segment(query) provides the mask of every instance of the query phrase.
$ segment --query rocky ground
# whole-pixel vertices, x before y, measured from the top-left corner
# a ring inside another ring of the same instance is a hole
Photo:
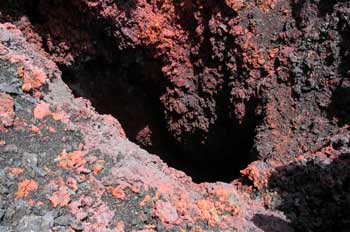
[[[350,98],[350,2],[318,0],[270,0],[266,1],[240,0],[173,0],[65,0],[45,1],[6,0],[0,2],[0,231],[82,231],[86,232],[161,231],[350,231],[350,136],[349,132]]]

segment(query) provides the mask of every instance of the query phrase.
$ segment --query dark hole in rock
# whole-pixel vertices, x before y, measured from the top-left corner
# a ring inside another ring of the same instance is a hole
[[[331,102],[329,109],[329,113],[331,117],[335,117],[338,119],[338,123],[341,127],[342,126],[349,123],[350,121],[350,116],[349,118],[350,112],[350,82],[343,82],[343,84],[335,89],[332,95]]]
[[[126,133],[128,138],[153,154],[159,155],[161,159],[171,167],[183,171],[192,178],[195,183],[220,181],[229,182],[240,176],[240,170],[245,168],[254,158],[252,150],[254,140],[256,123],[254,117],[248,118],[243,125],[235,125],[230,118],[226,100],[222,102],[220,109],[224,112],[218,113],[226,116],[220,117],[210,136],[211,140],[207,145],[213,148],[208,150],[199,147],[196,151],[188,150],[176,143],[167,130],[164,114],[159,97],[164,86],[160,63],[151,57],[144,48],[137,48],[120,52],[113,59],[112,63],[101,57],[95,58],[77,65],[61,67],[63,79],[72,90],[76,97],[83,97],[90,100],[97,111],[102,114],[110,114],[119,120]],[[256,105],[252,102],[250,111],[252,116]],[[139,134],[150,132],[150,137],[143,137]]]
[[[216,123],[211,126],[206,143],[198,146],[178,144],[168,131],[162,106],[159,98],[165,86],[160,63],[154,59],[147,49],[143,47],[120,51],[117,49],[124,48],[122,41],[117,41],[110,37],[110,22],[102,20],[91,20],[88,14],[80,14],[74,2],[48,1],[36,0],[32,1],[18,1],[18,4],[8,4],[2,1],[0,5],[5,5],[4,9],[9,9],[7,13],[19,19],[23,12],[34,25],[34,29],[44,40],[44,48],[49,52],[63,57],[68,54],[56,54],[57,50],[48,48],[46,41],[49,34],[56,46],[62,42],[72,49],[72,55],[78,62],[69,66],[61,66],[64,80],[73,91],[75,96],[89,99],[100,114],[110,114],[117,118],[122,125],[129,139],[152,153],[157,155],[170,166],[183,171],[196,182],[231,181],[240,176],[240,170],[245,168],[250,162],[256,159],[254,148],[255,129],[257,122],[254,111],[259,101],[253,100],[247,104],[247,116],[243,123],[239,124],[230,118],[230,88],[226,82],[216,101]],[[135,8],[135,1],[119,1],[115,1],[121,9],[127,10]],[[197,136],[192,134],[187,137],[187,141],[195,141]],[[204,48],[208,46],[207,41],[203,45],[203,53],[209,52]],[[208,60],[206,65],[213,67],[217,66]],[[50,28],[60,28],[64,31],[54,31]],[[82,35],[76,36],[75,31],[81,31]],[[62,24],[56,17],[64,19]],[[84,45],[88,46],[86,50],[81,49]],[[78,61],[87,57],[88,61]],[[59,33],[72,36],[63,36]],[[204,53],[204,57],[210,55]],[[225,74],[227,80],[229,74]],[[191,26],[190,31],[195,28]],[[198,70],[199,74],[203,70]]]

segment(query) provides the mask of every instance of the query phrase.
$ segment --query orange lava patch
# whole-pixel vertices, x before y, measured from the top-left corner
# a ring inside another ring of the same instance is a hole
[[[146,203],[150,201],[151,200],[151,196],[147,194],[144,199],[145,200],[141,201],[139,205],[142,207],[144,207]]]
[[[200,215],[201,219],[206,220],[208,221],[208,225],[210,226],[214,226],[217,224],[218,218],[218,213],[214,204],[210,201],[202,199],[197,201],[197,205],[200,210]]]
[[[116,225],[116,229],[113,230],[113,232],[125,232],[125,226],[123,221],[119,221]]]
[[[9,169],[8,173],[15,176],[22,174],[24,171],[22,168],[13,167],[15,168],[9,168]]]
[[[53,112],[50,110],[50,106],[49,104],[45,102],[40,102],[42,103],[37,104],[33,112],[35,120],[36,119],[42,119],[46,117],[47,116],[51,116],[55,121],[59,121],[66,122],[67,118],[64,112]],[[56,131],[52,128],[54,131],[52,132],[55,132]]]
[[[214,191],[215,195],[219,200],[215,201],[214,200],[215,207],[220,213],[225,212],[230,212],[232,216],[236,216],[241,212],[240,208],[236,205],[234,203],[234,197],[232,191],[230,191],[230,189],[225,188],[222,186],[217,186]]]
[[[125,200],[126,199],[126,195],[121,186],[119,186],[115,188],[111,187],[108,187],[107,190],[110,191],[114,198],[121,200]]]
[[[64,149],[59,157],[59,166],[66,169],[73,169],[81,167],[85,167],[86,162],[84,159],[84,152],[80,151],[74,151],[70,153],[67,153]]]
[[[43,206],[44,204],[44,203],[40,201],[36,201],[33,199],[29,199],[28,202],[29,205],[33,206],[37,205],[35,206]]]
[[[68,177],[66,183],[66,185],[72,189],[72,190],[76,192],[78,189],[77,181],[73,178],[72,177]]]
[[[50,133],[56,133],[56,129],[52,127],[48,126],[47,128]]]
[[[147,224],[149,225],[145,225],[144,228],[150,231],[154,231],[154,230],[157,226],[153,224]]]
[[[29,195],[29,193],[38,189],[38,185],[35,181],[31,179],[28,179],[23,181],[19,183],[18,184],[18,190],[15,194],[17,198],[23,198]]]
[[[13,106],[14,106],[14,102],[12,97],[9,95],[4,93],[0,93],[0,127],[5,126],[5,127],[9,127],[12,126],[15,118],[15,114]]]
[[[53,206],[54,207],[58,207],[56,206],[63,207],[64,207],[68,205],[71,199],[70,200],[70,195],[66,186],[61,186],[58,191],[54,192],[52,196],[50,197],[49,198],[50,201]]]
[[[32,124],[31,131],[35,133],[40,134],[41,132],[39,128],[33,125]]]
[[[270,173],[266,173],[258,168],[258,166],[257,168],[254,162],[250,164],[249,164],[247,168],[241,171],[241,174],[248,177],[253,183],[256,188],[260,189],[267,184]]]
[[[20,76],[23,80],[23,83],[22,87],[23,91],[28,92],[31,90],[37,90],[45,83],[47,78],[45,73],[40,69],[36,67],[34,67],[31,71],[31,73],[26,71],[23,67],[19,67],[18,70],[19,78]]]
[[[95,164],[93,167],[93,172],[96,176],[102,169],[103,171],[103,166],[100,164]]]
[[[62,177],[59,177],[57,183],[58,181],[58,185],[57,186],[55,181],[52,182],[55,187],[57,191],[55,191],[51,197],[48,198],[53,206],[54,207],[63,207],[68,206],[69,202],[71,201],[70,194],[68,191],[68,187],[66,186],[64,181]]]
[[[140,33],[141,40],[148,45],[157,43],[159,41],[165,42],[165,38],[164,37],[162,28],[164,28],[163,23],[164,25],[164,20],[162,16],[158,15],[153,12],[149,12],[152,13],[147,17],[146,17],[144,23],[142,20],[141,25],[146,30],[141,30]]]
[[[244,5],[243,0],[225,0],[226,4],[231,8],[236,11],[240,10],[243,6]]]
[[[50,112],[49,104],[48,104],[44,102],[43,102],[39,104],[34,108],[34,118],[39,119],[43,119],[45,117],[49,115],[51,115],[51,110]]]
[[[176,208],[180,215],[187,215],[191,204],[190,201],[190,197],[188,193],[187,192],[183,192],[179,197],[179,199],[174,203]]]
[[[263,0],[265,1],[260,1],[262,2],[258,4],[259,8],[264,12],[268,12],[269,10],[274,8],[278,2],[278,0]]]
[[[156,202],[156,213],[160,220],[164,223],[172,223],[170,224],[176,223],[179,218],[179,217],[176,210],[174,206],[168,202],[165,202],[161,200],[160,200]]]
[[[58,113],[53,113],[51,114],[53,119],[56,121],[62,120],[64,118],[65,114],[62,112],[56,112]]]

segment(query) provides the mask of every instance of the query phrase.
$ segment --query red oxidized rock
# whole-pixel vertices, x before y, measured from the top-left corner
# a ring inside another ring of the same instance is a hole
[[[13,98],[9,95],[5,93],[1,93],[0,91],[0,128],[3,127],[8,127],[12,126],[15,119],[14,104]]]

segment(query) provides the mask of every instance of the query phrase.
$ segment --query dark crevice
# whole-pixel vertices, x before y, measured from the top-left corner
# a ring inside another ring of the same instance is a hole
[[[151,153],[159,155],[162,160],[172,167],[183,171],[196,182],[231,181],[240,175],[239,171],[247,166],[254,158],[250,155],[255,135],[254,130],[256,125],[254,117],[248,119],[242,124],[234,124],[229,117],[228,103],[229,89],[221,91],[222,95],[218,97],[218,120],[210,130],[208,137],[208,144],[204,144],[195,151],[184,148],[173,139],[167,130],[164,114],[159,98],[164,86],[160,63],[151,57],[146,48],[136,48],[117,53],[112,62],[109,62],[102,57],[98,57],[80,65],[66,66],[61,67],[63,79],[73,91],[76,97],[83,97],[90,100],[99,113],[112,115],[119,120],[129,139],[147,150]],[[253,111],[256,103],[252,102],[250,115],[254,115]],[[207,151],[205,147],[211,147]]]
[[[350,26],[348,22],[348,14],[339,14],[340,19],[338,25],[338,31],[340,32],[341,40],[339,44],[340,48],[340,52],[339,56],[340,58],[340,62],[338,66],[338,72],[342,77],[338,86],[334,89],[332,93],[331,102],[328,108],[328,115],[331,120],[334,116],[336,118],[339,126],[343,126],[350,122],[349,116],[350,112],[350,71],[349,67],[350,57],[350,44],[349,40],[350,32]]]
[[[336,88],[332,94],[331,103],[329,107],[329,114],[330,118],[334,117],[338,119],[338,122],[339,126],[343,126],[349,123],[350,121],[349,117],[350,113],[350,87],[349,83],[345,84],[347,82],[343,82],[343,84]]]
[[[73,64],[61,63],[62,78],[71,89],[76,97],[82,97],[90,100],[98,113],[112,115],[120,122],[127,135],[128,139],[144,148],[151,153],[156,154],[171,167],[183,171],[192,178],[195,183],[220,181],[229,182],[240,176],[240,170],[245,168],[250,162],[256,159],[256,154],[252,151],[254,146],[255,130],[258,120],[255,115],[255,109],[258,104],[257,98],[247,103],[247,117],[239,122],[231,117],[230,101],[232,73],[224,68],[210,78],[217,78],[219,83],[215,100],[215,115],[208,133],[199,135],[194,133],[186,135],[185,140],[193,144],[180,144],[169,131],[163,106],[160,99],[168,83],[161,70],[164,64],[160,58],[155,58],[151,48],[145,47],[126,48],[123,44],[123,38],[114,38],[109,34],[111,25],[108,21],[100,20],[89,20],[88,15],[84,15],[74,10],[67,10],[77,7],[71,2],[69,6],[63,6],[60,0],[52,2],[43,2],[39,10],[36,1],[23,8],[31,12],[28,16],[38,34],[42,36],[45,45],[49,34],[58,44],[61,40],[71,48],[73,58]],[[199,52],[192,60],[197,76],[206,75],[204,71],[205,67],[215,68],[223,65],[229,58],[227,54],[220,58],[210,58],[213,49],[210,41],[211,33],[209,29],[209,21],[213,14],[220,8],[225,9],[222,13],[230,17],[236,17],[235,13],[225,5],[224,1],[220,1],[220,7],[214,8],[216,1],[209,1],[208,8],[203,10],[205,25],[204,40],[199,48]],[[190,23],[187,28],[192,34],[194,45],[198,42],[194,32],[197,21],[191,10],[191,1],[185,1],[187,11],[181,12],[181,1],[178,1],[179,13],[182,19],[188,19],[182,23]],[[64,14],[70,15],[64,25],[65,32],[74,36],[60,38],[60,32],[54,32],[50,30],[50,23],[60,28],[63,24],[56,18]],[[232,52],[234,44],[233,38],[228,38],[224,45]],[[133,10],[133,4],[129,5],[120,1],[116,1],[121,8]],[[198,136],[205,137],[203,144],[197,145]],[[77,36],[73,33],[78,27],[81,33]],[[81,49],[81,46],[94,44],[86,49]],[[49,10],[58,13],[50,17]],[[49,52],[58,55],[47,47],[44,48]],[[204,95],[199,91],[193,94]]]

